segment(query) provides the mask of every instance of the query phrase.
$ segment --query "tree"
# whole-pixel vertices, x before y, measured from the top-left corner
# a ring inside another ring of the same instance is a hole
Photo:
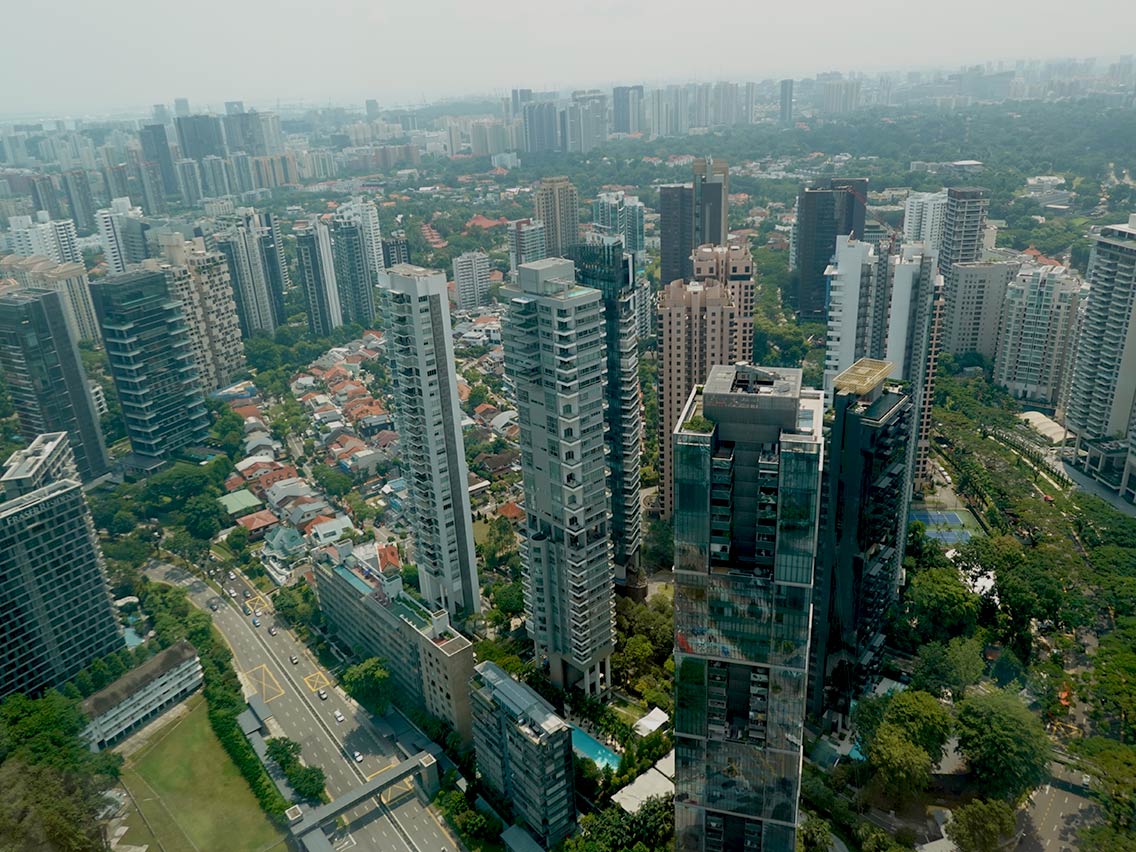
[[[1131,834],[1136,828],[1136,747],[1102,737],[1090,737],[1077,745],[1077,751],[1086,760],[1086,769],[1091,772],[1093,792],[1100,801],[1109,826],[1117,831]]]
[[[273,760],[284,770],[298,761],[302,748],[300,744],[285,737],[275,737],[266,740],[266,751],[269,758]]]
[[[893,726],[902,731],[912,743],[925,751],[934,765],[941,761],[945,746],[950,737],[953,723],[950,713],[931,695],[925,692],[909,689],[895,695],[887,706],[883,721],[885,725]]]
[[[225,540],[226,545],[236,556],[240,557],[249,545],[249,532],[244,526],[238,525],[230,531]]]
[[[288,776],[289,783],[297,794],[308,801],[313,803],[321,801],[326,785],[325,773],[319,767],[309,766],[300,766]]]
[[[877,731],[884,720],[886,712],[893,698],[892,692],[878,696],[865,696],[858,701],[852,713],[852,726],[858,739],[861,752],[866,755],[870,754],[873,741]]]
[[[959,705],[957,720],[959,748],[985,796],[1017,803],[1049,776],[1049,765],[1052,755],[1049,741],[1040,723],[1014,694],[1000,691],[968,698]]]
[[[673,528],[670,523],[659,518],[651,518],[648,524],[643,547],[643,563],[646,571],[663,570],[668,570],[674,565],[674,537]]]
[[[393,693],[393,687],[390,681],[390,674],[384,665],[384,661],[378,658],[372,657],[347,669],[344,673],[342,681],[349,694],[375,715],[386,715]]]
[[[1000,852],[1005,841],[1016,829],[1014,813],[1010,806],[1001,800],[974,800],[953,811],[952,817],[946,828],[947,837],[955,843],[960,852]]]
[[[224,524],[228,522],[228,517],[224,510],[213,496],[205,494],[197,494],[189,499],[185,504],[182,512],[184,528],[194,538],[200,541],[208,541],[219,532]]]
[[[826,852],[830,848],[832,839],[831,828],[828,822],[810,813],[797,831],[797,849],[801,852]]]
[[[316,464],[312,470],[313,476],[322,489],[331,496],[342,497],[348,493],[353,487],[353,481],[350,476],[340,470],[321,464]]]
[[[649,669],[653,653],[652,645],[646,637],[639,635],[632,635],[626,641],[622,650],[614,652],[612,662],[615,669],[621,673],[623,681],[627,684],[633,683]]]
[[[883,793],[896,802],[903,802],[909,796],[925,789],[930,781],[931,759],[927,752],[908,740],[903,731],[885,722],[877,729],[868,763],[876,773],[876,779]]]
[[[1113,730],[1123,742],[1136,742],[1136,616],[1117,620],[1116,629],[1102,638],[1097,651],[1090,686],[1089,695],[1094,707],[1094,715],[1099,721]]]
[[[910,617],[923,641],[943,641],[955,636],[969,636],[975,629],[979,607],[979,598],[965,586],[956,569],[952,568],[931,568],[916,575],[908,586],[907,597]]]
[[[493,594],[493,601],[496,607],[505,615],[511,617],[521,615],[524,611],[523,586],[518,581],[497,586]]]
[[[982,654],[982,644],[978,640],[955,637],[946,646],[935,641],[920,647],[917,653],[911,684],[912,689],[929,693],[934,696],[940,696],[946,689],[954,700],[962,700],[966,687],[978,682],[984,669]]]

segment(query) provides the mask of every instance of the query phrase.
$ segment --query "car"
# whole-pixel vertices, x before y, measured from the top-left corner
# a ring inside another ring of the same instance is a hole
[[[327,700],[328,696],[326,689],[320,688],[317,693],[321,701],[322,700]]]
[[[290,661],[293,665],[297,665],[299,663],[299,659],[297,655],[294,654],[289,657]]]
[[[260,617],[262,616],[262,612],[259,608],[254,611],[255,616]]]
[[[210,609],[215,612],[219,610],[219,606],[216,600],[211,600],[209,604]]]
[[[252,615],[252,612],[250,608],[247,604],[243,604],[242,609],[243,613],[247,616]]]
[[[254,618],[252,622],[254,628],[258,628],[261,626],[261,622],[258,618]]]
[[[363,756],[361,752],[355,751],[353,754],[354,761],[360,764],[363,760]]]
[[[250,598],[251,598],[251,594],[250,590],[246,589],[244,590],[243,591],[243,596],[246,600]]]
[[[277,628],[275,626],[271,626],[268,631],[270,636],[276,636],[278,632]]]
[[[236,593],[235,589],[230,588],[228,591],[229,596],[232,598],[236,598]]]
[[[230,570],[228,573],[228,577],[231,581],[235,581],[236,580],[236,576],[235,572]]]
[[[336,723],[341,723],[345,721],[345,718],[342,713],[338,710],[333,713]]]
[[[1082,786],[1087,788],[1091,786],[1092,779],[1089,774],[1083,774],[1081,778],[1081,782]]]

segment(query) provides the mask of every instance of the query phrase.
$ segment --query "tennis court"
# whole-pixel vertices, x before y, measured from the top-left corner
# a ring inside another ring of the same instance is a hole
[[[948,526],[965,527],[964,522],[957,512],[951,511],[912,510],[909,514],[910,520],[914,521],[918,521],[928,526]]]
[[[945,545],[953,545],[965,543],[972,538],[972,533],[967,527],[965,522],[958,512],[952,511],[925,510],[921,509],[909,511],[909,521],[918,521],[925,525],[925,533],[928,537],[936,540]]]

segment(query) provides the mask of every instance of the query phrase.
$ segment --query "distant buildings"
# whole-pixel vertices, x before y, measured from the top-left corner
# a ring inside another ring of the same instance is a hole
[[[1136,403],[1136,228],[1136,213],[1126,223],[1102,227],[1093,248],[1087,277],[1089,292],[1085,315],[1077,343],[1075,364],[1066,417],[1067,426],[1077,437],[1074,464],[1130,502],[1136,502],[1136,424],[1133,411]]]
[[[368,268],[374,283],[387,265],[384,258],[382,234],[376,206],[373,201],[359,197],[355,197],[336,208],[335,219],[353,224],[359,227],[368,264]]]
[[[561,150],[559,119],[559,111],[556,104],[550,101],[526,102],[520,111],[523,118],[524,150],[529,153],[547,153]]]
[[[570,248],[579,242],[579,206],[577,190],[566,177],[551,177],[543,179],[534,193],[534,218],[543,224],[545,229],[545,249],[547,257],[566,257]]]
[[[542,222],[527,218],[511,221],[507,224],[507,235],[509,250],[510,273],[515,274],[520,265],[547,258],[545,226]]]
[[[793,124],[793,95],[794,81],[791,79],[784,79],[780,81],[780,120],[781,124],[787,126]]]
[[[81,263],[58,263],[42,257],[23,257],[19,255],[8,255],[0,259],[0,277],[10,278],[23,287],[52,290],[60,295],[65,318],[70,332],[77,342],[84,341],[98,342],[101,338],[90,294],[90,285],[85,266]]]
[[[395,415],[399,433],[409,439],[402,441],[402,456],[407,467],[416,558],[423,597],[452,614],[481,612],[481,604],[471,520],[467,465],[463,445],[445,275],[441,273],[403,264],[394,266],[382,276],[387,355],[394,385]]]
[[[904,242],[922,242],[929,250],[937,251],[941,248],[948,201],[947,190],[934,193],[914,192],[909,195],[905,202],[903,229]]]
[[[118,275],[124,273],[131,264],[139,263],[148,256],[145,235],[149,227],[143,220],[141,208],[131,206],[129,197],[119,197],[112,200],[111,207],[97,210],[95,217],[99,236],[110,275]]]
[[[614,133],[635,134],[642,132],[644,121],[643,112],[645,103],[644,88],[641,84],[634,86],[617,86],[613,88],[612,101],[612,129]]]
[[[148,464],[170,460],[180,450],[204,440],[208,435],[209,418],[196,368],[183,308],[169,293],[164,273],[160,271],[144,271],[106,279],[92,284],[92,294],[102,330],[105,348],[121,406],[124,424],[134,453]]]
[[[56,220],[38,219],[34,221],[31,216],[14,216],[9,218],[11,244],[15,253],[26,257],[35,256],[44,257],[58,263],[83,263],[83,257],[79,247],[75,223],[72,219]]]
[[[512,806],[515,817],[527,827],[543,848],[551,848],[573,833],[575,826],[574,778],[571,727],[555,714],[551,705],[529,687],[514,680],[495,663],[486,661],[477,665],[469,685],[474,725],[473,732],[477,770],[483,782]]]
[[[309,329],[314,336],[327,337],[335,329],[343,324],[343,318],[330,233],[326,224],[314,217],[302,228],[296,230],[296,262],[299,282],[303,289],[307,305]]]
[[[663,518],[670,518],[674,507],[672,449],[669,439],[691,389],[706,379],[712,367],[751,360],[753,356],[754,285],[752,260],[747,245],[733,244],[727,246],[700,246],[691,259],[693,283],[678,280],[670,283],[659,294],[658,311],[659,494]]]
[[[802,321],[824,322],[826,318],[826,287],[825,272],[836,248],[836,238],[843,235],[862,240],[864,234],[868,179],[827,179],[803,190],[798,196],[794,267],[796,285],[787,293],[789,306],[796,311]]]
[[[823,405],[820,392],[801,389],[801,370],[742,366],[715,366],[703,386],[693,389],[671,434],[674,450],[676,753],[676,848],[687,850],[761,849],[765,852],[795,852],[809,660],[813,586],[822,501]]]
[[[693,166],[693,182],[689,184],[664,185],[660,187],[660,248],[661,256],[660,279],[664,286],[680,278],[689,279],[692,274],[690,256],[695,247],[706,244],[725,245],[728,240],[728,166],[725,161],[705,158],[695,158]]]
[[[0,505],[0,597],[0,609],[4,614],[4,652],[0,657],[0,698],[18,692],[33,696],[62,685],[90,663],[124,647],[121,629],[115,616],[94,525],[75,471],[65,433],[41,434],[28,448],[13,455],[1,480],[7,500]]]
[[[66,432],[73,450],[67,450],[80,479],[87,483],[108,471],[108,460],[99,421],[76,344],[65,320],[63,304],[58,292],[30,289],[0,293],[0,362],[13,406],[18,414],[21,435],[29,442],[44,433]]]
[[[229,272],[232,291],[243,338],[247,338],[257,331],[271,332],[284,323],[284,291],[290,283],[281,243],[272,215],[267,213],[258,214],[248,207],[238,211],[232,224],[215,238],[217,248],[225,257]]]
[[[457,301],[457,305],[460,310],[471,310],[489,303],[489,258],[483,251],[465,252],[453,260],[453,270]]]
[[[179,149],[183,157],[198,161],[209,155],[224,157],[227,153],[221,119],[216,116],[201,114],[197,115],[179,115],[174,119]]]
[[[605,326],[602,293],[576,284],[572,261],[551,258],[518,267],[519,281],[501,290],[510,310],[502,328],[506,369],[514,383],[518,405],[526,515],[522,551],[527,628],[536,646],[537,660],[547,659],[553,683],[565,688],[576,685],[587,695],[603,694],[612,686],[610,660],[614,642],[613,595],[604,435]]]
[[[621,238],[624,249],[633,255],[641,254],[645,248],[644,227],[644,206],[635,196],[628,196],[622,191],[600,193],[593,202],[593,226],[597,233],[607,236]]]

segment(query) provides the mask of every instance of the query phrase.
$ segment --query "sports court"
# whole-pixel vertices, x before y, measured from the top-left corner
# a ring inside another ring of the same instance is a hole
[[[926,528],[926,535],[946,545],[963,544],[972,538],[972,534],[961,514],[955,511],[926,510],[920,509],[909,511],[909,520],[921,522]]]

